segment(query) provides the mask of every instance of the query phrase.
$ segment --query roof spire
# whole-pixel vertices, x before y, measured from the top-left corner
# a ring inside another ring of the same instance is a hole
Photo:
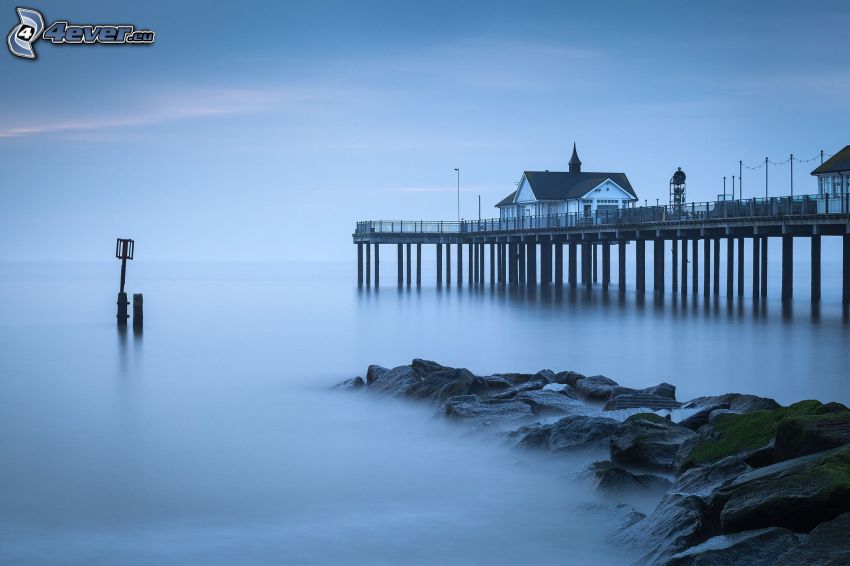
[[[578,158],[575,141],[574,143],[573,151],[572,156],[569,163],[569,173],[581,173],[581,162]]]

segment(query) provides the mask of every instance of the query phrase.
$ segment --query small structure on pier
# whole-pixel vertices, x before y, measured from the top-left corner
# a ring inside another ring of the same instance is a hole
[[[581,213],[590,217],[598,211],[621,209],[632,205],[639,199],[625,173],[585,172],[581,170],[582,163],[579,158],[574,144],[568,172],[550,171],[525,171],[516,190],[496,205],[500,211],[500,218],[506,219]]]
[[[825,162],[810,173],[818,179],[818,193],[822,195],[840,195],[850,193],[850,144],[838,152]]]
[[[681,209],[684,205],[686,201],[686,175],[679,166],[671,178],[670,185],[670,200],[669,204],[677,209]]]

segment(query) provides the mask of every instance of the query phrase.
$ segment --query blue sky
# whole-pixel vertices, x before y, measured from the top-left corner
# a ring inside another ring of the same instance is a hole
[[[486,217],[496,212],[492,205],[513,190],[524,169],[565,169],[575,140],[586,170],[625,171],[642,199],[666,198],[668,180],[678,165],[688,173],[689,199],[706,201],[722,191],[722,177],[737,174],[738,159],[750,164],[836,151],[850,142],[850,6],[845,2],[717,2],[699,5],[682,2],[244,2],[237,6],[164,2],[30,2],[48,21],[63,19],[79,24],[128,23],[157,31],[153,47],[55,46],[39,41],[37,62],[14,59],[5,48],[0,56],[4,88],[0,108],[0,158],[5,181],[0,186],[0,259],[109,259],[117,235],[135,237],[139,257],[154,259],[351,259],[350,235],[356,220],[373,218],[448,219],[455,217],[455,167],[461,167],[462,215],[476,218],[479,193]],[[744,197],[764,194],[763,171],[744,171]],[[772,195],[789,191],[788,165],[770,168]],[[816,190],[805,165],[795,170],[795,191]],[[14,4],[4,3],[0,15],[4,35],[17,23]]]

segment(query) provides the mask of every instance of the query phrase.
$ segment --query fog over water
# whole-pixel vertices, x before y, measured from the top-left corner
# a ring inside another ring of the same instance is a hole
[[[678,399],[735,391],[768,395],[785,404],[806,397],[850,403],[850,324],[840,306],[835,267],[825,267],[823,307],[813,313],[805,294],[785,313],[774,297],[756,309],[749,301],[674,299],[636,301],[633,292],[518,291],[433,287],[429,261],[422,289],[396,290],[394,263],[385,261],[381,290],[357,290],[353,263],[189,264],[135,262],[128,266],[128,292],[145,292],[145,334],[118,333],[113,318],[119,266],[112,263],[0,263],[0,451],[0,561],[70,564],[231,563],[616,563],[625,560],[603,545],[604,531],[613,521],[575,472],[601,454],[539,459],[487,443],[434,416],[431,407],[328,390],[329,385],[364,372],[370,362],[392,367],[420,356],[484,374],[501,371],[571,370],[605,374],[630,387],[668,381],[678,386]]]

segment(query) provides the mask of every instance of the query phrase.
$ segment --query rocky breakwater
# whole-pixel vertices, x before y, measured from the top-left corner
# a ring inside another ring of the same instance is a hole
[[[372,365],[365,375],[339,384],[337,388],[429,402],[446,419],[474,424],[475,430],[498,435],[510,446],[552,455],[584,451],[607,453],[609,458],[591,464],[584,475],[621,519],[611,533],[611,543],[634,557],[635,564],[713,565],[746,562],[750,566],[765,564],[850,564],[850,410],[842,404],[806,400],[783,407],[770,398],[734,393],[677,402],[675,386],[665,383],[643,389],[624,388],[609,377],[543,370],[533,374],[511,373],[478,376],[465,369],[447,367],[431,361],[414,360],[411,364],[390,369]],[[646,515],[620,503],[634,493],[655,493],[657,506]]]

